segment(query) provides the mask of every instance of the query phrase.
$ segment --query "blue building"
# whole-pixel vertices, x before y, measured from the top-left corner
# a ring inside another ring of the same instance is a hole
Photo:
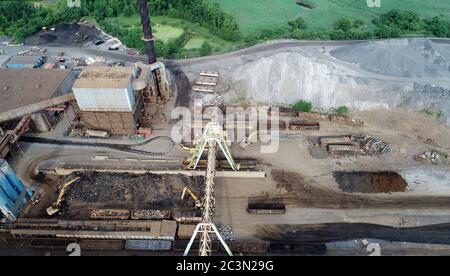
[[[6,67],[10,69],[20,69],[29,68],[29,69],[42,67],[41,66],[45,63],[45,61],[44,57],[40,56],[14,56],[6,63]]]
[[[6,160],[0,159],[0,217],[5,219],[9,221],[15,221],[20,213],[23,206],[31,198],[32,194],[31,190],[27,190],[21,181],[14,172],[7,162]]]

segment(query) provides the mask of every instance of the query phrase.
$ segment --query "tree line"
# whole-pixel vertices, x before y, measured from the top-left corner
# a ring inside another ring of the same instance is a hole
[[[314,30],[310,30],[306,21],[300,17],[293,21],[289,22],[289,28],[262,30],[259,34],[260,38],[266,39],[284,37],[299,39],[340,40],[352,40],[378,38],[380,39],[387,38],[397,38],[409,35],[426,35],[438,37],[450,37],[450,22],[443,16],[437,16],[430,19],[422,18],[416,13],[410,11],[392,10],[372,20],[374,28],[371,30],[365,26],[368,23],[360,19],[352,20],[348,18],[341,18],[335,22],[331,29]]]
[[[416,13],[409,11],[393,10],[381,15],[370,22],[359,19],[340,18],[329,29],[310,29],[307,21],[300,17],[288,23],[285,27],[263,29],[250,35],[242,36],[237,23],[233,17],[223,11],[217,3],[212,3],[207,0],[149,0],[151,15],[164,15],[194,22],[208,29],[214,34],[228,41],[235,41],[239,47],[249,46],[261,41],[272,39],[287,38],[313,40],[338,40],[384,38],[395,38],[407,35],[430,35],[438,37],[450,37],[450,22],[442,16],[438,16],[431,18],[422,18]],[[143,50],[144,46],[141,40],[141,30],[113,27],[104,19],[120,16],[129,17],[138,14],[137,4],[136,0],[81,0],[82,4],[81,8],[68,8],[65,0],[61,0],[57,9],[35,6],[27,1],[0,1],[0,33],[13,37],[15,42],[22,42],[26,37],[35,33],[43,27],[62,22],[68,22],[77,21],[87,16],[94,17],[97,22],[108,32],[122,40],[127,46]],[[185,34],[178,38],[167,42],[157,41],[155,45],[160,56],[169,57],[177,57],[190,56],[183,47],[190,37],[189,32],[185,28]],[[211,46],[206,43],[196,55],[203,55],[211,53]],[[371,22],[373,26],[367,26]]]

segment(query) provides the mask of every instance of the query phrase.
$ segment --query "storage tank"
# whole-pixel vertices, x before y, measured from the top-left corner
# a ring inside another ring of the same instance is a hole
[[[16,199],[19,195],[18,191],[15,190],[3,173],[0,173],[0,186],[3,191],[13,203]]]
[[[0,188],[0,207],[1,211],[5,217],[6,216],[10,220],[12,216],[13,220],[15,216],[12,214],[10,210],[11,210],[14,208],[14,204],[9,198],[2,188]]]
[[[47,119],[46,119],[44,114],[39,112],[40,113],[35,113],[31,116],[34,123],[38,132],[43,133],[48,132],[50,131],[50,127]]]
[[[0,173],[1,173],[5,176],[9,183],[19,194],[23,192],[25,188],[23,184],[9,165],[6,160],[0,159]],[[29,191],[29,195],[31,196],[31,194]]]

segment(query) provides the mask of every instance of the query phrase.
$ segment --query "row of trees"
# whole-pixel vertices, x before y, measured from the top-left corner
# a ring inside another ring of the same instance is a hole
[[[153,14],[162,15],[166,15],[187,20],[193,22],[195,22],[208,29],[213,33],[224,39],[233,41],[237,41],[242,37],[239,31],[239,27],[234,17],[224,12],[217,3],[212,3],[207,0],[151,0],[149,3]]]
[[[431,35],[439,37],[450,37],[450,22],[441,17],[435,17],[431,19],[421,19],[418,14],[408,11],[392,10],[375,18],[372,22],[375,28],[372,32],[363,27],[367,24],[362,20],[358,19],[354,21],[347,18],[342,18],[335,22],[332,30],[324,30],[312,31],[308,30],[306,22],[302,18],[289,22],[290,28],[289,33],[289,37],[297,39],[324,39],[341,40],[358,39],[381,38],[395,38],[410,34],[418,34]]]
[[[292,21],[284,28],[270,28],[242,37],[235,19],[230,15],[222,11],[218,4],[213,4],[207,0],[149,0],[150,9],[153,15],[165,15],[195,22],[208,29],[213,33],[229,41],[235,41],[244,46],[248,46],[263,40],[283,38],[306,39],[335,40],[401,37],[408,34],[420,34],[433,35],[439,37],[450,37],[450,23],[443,17],[436,17],[429,19],[422,19],[415,12],[394,10],[381,15],[372,21],[374,28],[368,28],[365,21],[342,18],[337,21],[331,29],[310,30],[308,23],[301,17]],[[0,1],[0,34],[11,36],[18,42],[22,41],[28,36],[38,31],[43,27],[62,22],[75,21],[87,16],[92,16],[108,32],[120,38],[127,46],[143,50],[144,46],[141,40],[141,28],[131,29],[113,27],[107,23],[106,18],[121,16],[129,17],[138,14],[136,0],[82,0],[82,8],[67,8],[65,0],[61,0],[59,7],[55,10],[43,7],[34,7],[29,1]],[[184,44],[190,36],[189,32],[185,30],[185,35],[165,43],[158,41],[156,47],[160,55],[166,57],[175,57],[192,56],[192,54],[187,54],[183,48]],[[210,44],[204,44],[196,55],[209,54],[212,50]]]

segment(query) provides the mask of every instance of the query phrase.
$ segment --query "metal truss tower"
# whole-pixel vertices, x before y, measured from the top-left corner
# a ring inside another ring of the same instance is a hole
[[[202,217],[202,223],[198,224],[184,253],[184,256],[188,255],[191,247],[196,238],[200,233],[200,241],[199,256],[210,256],[212,252],[212,240],[215,235],[220,241],[229,255],[231,256],[232,254],[213,222],[213,218],[215,210],[214,177],[215,179],[216,165],[218,148],[220,148],[230,164],[234,171],[238,169],[238,168],[227,145],[223,128],[218,121],[220,109],[216,108],[212,115],[211,121],[206,127],[201,139],[197,144],[190,164],[192,169],[196,169],[207,144],[209,148],[205,181],[205,190],[204,203]]]

